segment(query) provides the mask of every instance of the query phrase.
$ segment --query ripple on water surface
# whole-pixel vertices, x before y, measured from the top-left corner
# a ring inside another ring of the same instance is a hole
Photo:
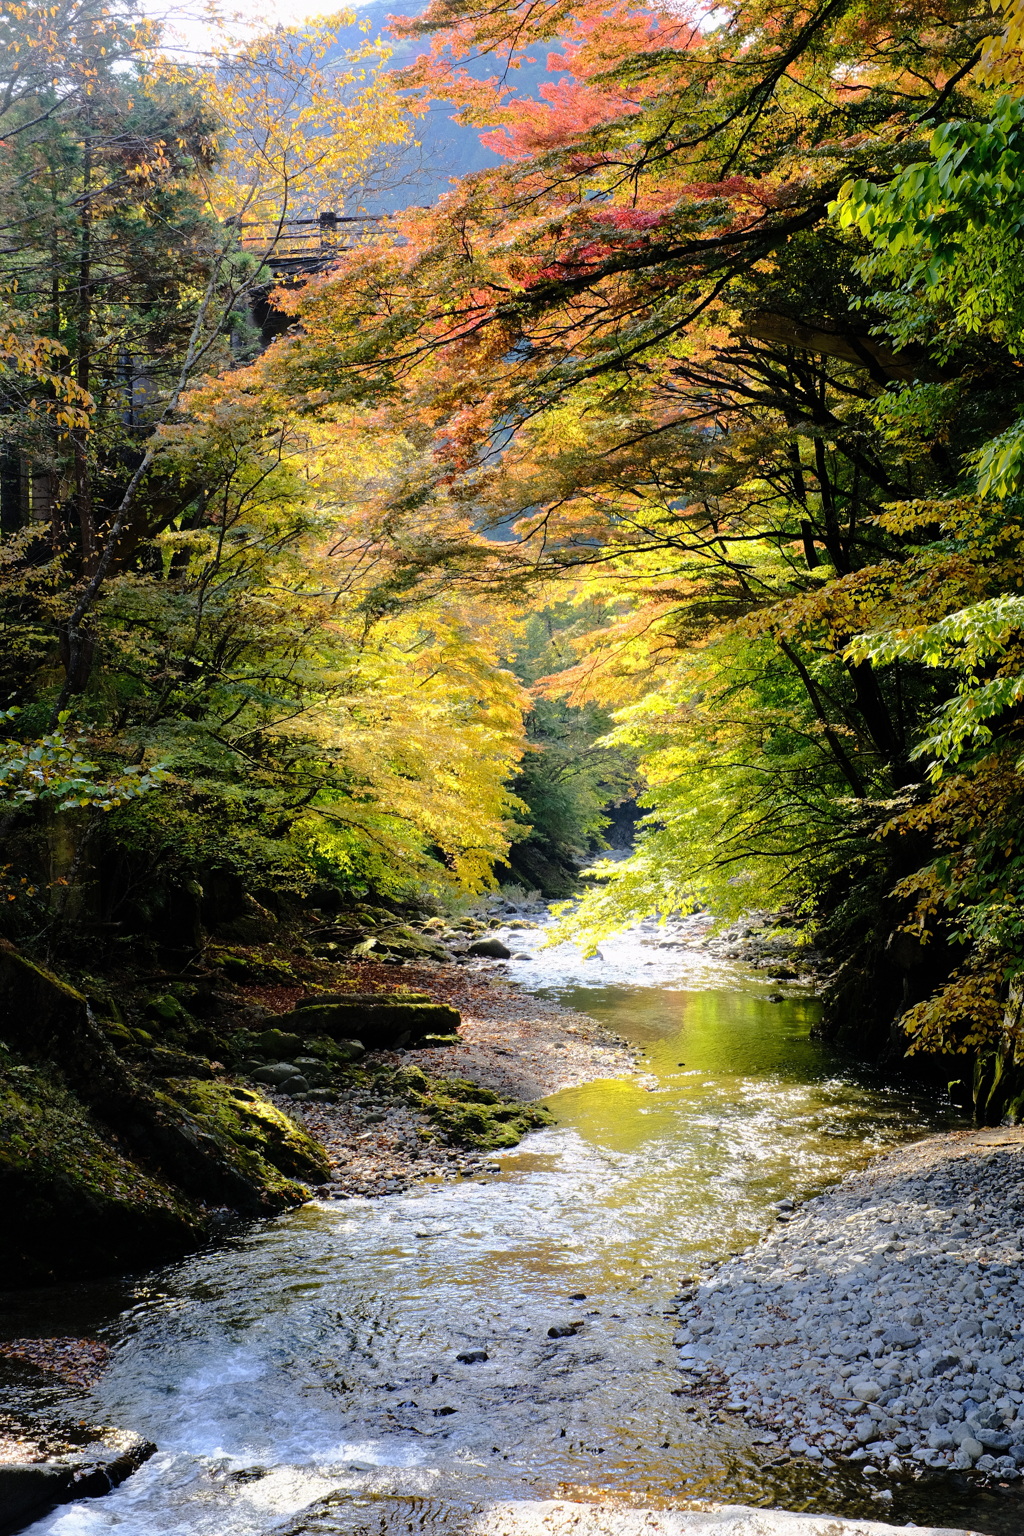
[[[642,1501],[698,1498],[880,1513],[853,1475],[769,1464],[779,1455],[738,1422],[717,1422],[678,1396],[669,1299],[691,1268],[755,1239],[773,1217],[771,1202],[831,1183],[878,1147],[922,1132],[935,1123],[912,1097],[858,1080],[807,1038],[814,1005],[802,998],[772,1005],[733,976],[728,987],[704,990],[571,986],[563,974],[557,994],[645,1048],[644,1075],[568,1089],[549,1100],[559,1122],[502,1157],[500,1176],[424,1186],[399,1198],[308,1206],[166,1272],[112,1327],[118,1342],[110,1369],[81,1411],[151,1436],[161,1449],[154,1461],[106,1500],[60,1510],[33,1529],[61,1536],[304,1533],[418,1529],[470,1530],[481,1508],[503,1498],[608,1490]],[[906,1495],[904,1519],[956,1513],[949,1501],[924,1512]],[[487,1359],[460,1363],[458,1354],[482,1349]]]

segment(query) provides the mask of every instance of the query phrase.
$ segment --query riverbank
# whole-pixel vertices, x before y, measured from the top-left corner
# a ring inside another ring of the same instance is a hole
[[[505,981],[487,961],[460,968],[435,964],[401,967],[402,987],[424,992],[461,1012],[458,1043],[443,1047],[370,1053],[363,1063],[376,1085],[338,1092],[331,1103],[305,1103],[268,1091],[268,1096],[326,1150],[331,1166],[330,1181],[315,1190],[320,1197],[338,1199],[399,1194],[417,1180],[477,1174],[492,1164],[495,1147],[475,1150],[440,1136],[437,1118],[416,1103],[418,1074],[433,1082],[452,1080],[473,1084],[505,1103],[529,1105],[559,1090],[604,1077],[618,1077],[636,1071],[640,1053],[587,1016],[532,995]],[[358,989],[373,993],[395,985],[395,967],[370,963],[346,968]],[[516,1139],[513,1125],[506,1144]]]
[[[130,1285],[117,1323],[40,1298],[10,1328],[22,1336],[50,1318],[54,1334],[91,1330],[114,1345],[109,1369],[93,1386],[90,1412],[148,1433],[165,1458],[109,1507],[112,1524],[130,1507],[134,1531],[160,1531],[217,1501],[222,1530],[267,1529],[262,1512],[229,1514],[240,1489],[292,1485],[299,1464],[344,1503],[350,1470],[337,1447],[373,1448],[385,1467],[428,1466],[443,1490],[471,1466],[485,1497],[535,1485],[539,1493],[656,1504],[705,1501],[821,1511],[1011,1533],[1019,1483],[1003,1501],[951,1481],[862,1479],[857,1461],[832,1470],[742,1414],[734,1397],[686,1392],[670,1342],[677,1320],[664,1309],[686,1270],[755,1241],[775,1215],[767,1201],[826,1187],[884,1143],[922,1132],[913,1101],[835,1077],[806,1034],[815,1014],[802,998],[774,1006],[775,975],[751,987],[745,970],[715,961],[716,991],[687,953],[660,985],[619,990],[607,972],[646,965],[667,939],[649,930],[606,962],[526,960],[536,979],[605,1022],[603,1028],[505,983],[497,963],[333,965],[329,991],[426,993],[461,1008],[464,1038],[443,1048],[366,1053],[330,1083],[279,1097],[295,1116],[314,1116],[361,1084],[348,1142],[362,1158],[388,1155],[406,1123],[389,1086],[415,1075],[471,1083],[470,1073],[521,1096],[576,1083],[558,1102],[560,1129],[501,1159],[502,1173],[467,1179],[489,1156],[431,1147],[408,1163],[409,1180],[425,1174],[412,1199],[320,1201],[281,1221],[260,1223],[165,1273],[136,1318]],[[241,1048],[218,1072],[248,1095],[265,1080],[252,1072],[258,1034],[286,1034],[285,1019],[314,978],[275,978],[262,956],[267,980],[243,978],[222,993]],[[8,1369],[21,1371],[26,1405],[34,1401],[25,1349],[19,1348]],[[615,1039],[619,1029],[646,1051],[641,1073]],[[222,1484],[218,1457],[227,1452],[247,1478]],[[1004,1505],[980,1518],[971,1504],[980,1497]],[[313,1497],[304,1481],[294,1489],[295,1510]],[[384,1169],[340,1167],[342,1180]],[[426,1113],[415,1134],[438,1130]],[[586,980],[572,992],[572,963]],[[343,1195],[344,1183],[317,1186]]]
[[[554,1500],[538,1502],[515,1501],[490,1507],[475,1528],[474,1536],[896,1536],[904,1528],[870,1521],[734,1506],[720,1506],[697,1510],[627,1508],[612,1504],[586,1504]],[[919,1525],[916,1536],[976,1536],[972,1532]]]
[[[923,1468],[977,1473],[1005,1486],[1020,1479],[1024,1460],[1024,1274],[1021,1270],[1024,1132],[1008,1129],[946,1133],[888,1153],[797,1210],[779,1210],[781,1228],[745,1254],[730,1259],[678,1301],[677,1344],[685,1394],[772,1434],[786,1453],[830,1466],[840,1461],[858,1464],[866,1477],[913,1475]]]
[[[128,957],[98,951],[87,974],[79,964],[57,973],[0,940],[0,1198],[9,1212],[7,1285],[14,1287],[151,1267],[196,1248],[236,1220],[276,1215],[317,1193],[376,1195],[397,1192],[419,1175],[462,1173],[549,1120],[534,1102],[560,1086],[631,1068],[632,1056],[588,1020],[522,1001],[487,973],[494,961],[474,956],[509,953],[492,935],[498,922],[537,927],[512,904],[495,898],[501,916],[468,919],[451,928],[430,917],[415,928],[382,911],[363,910],[356,930],[293,913],[288,922],[267,921],[242,944],[206,943],[179,972],[148,968],[144,952]],[[439,1048],[408,1053],[376,1049],[403,1037],[395,1021],[375,1033],[373,1017],[350,1018],[350,1037],[335,1041],[326,1020],[295,1035],[295,1020],[276,1028],[297,1005],[340,995],[411,1008],[406,1041],[428,1046],[431,1028]],[[429,1006],[453,1001],[471,1022],[461,1042],[439,1047],[457,1020],[452,1008]],[[289,1060],[292,1092],[284,1093],[280,1068]]]

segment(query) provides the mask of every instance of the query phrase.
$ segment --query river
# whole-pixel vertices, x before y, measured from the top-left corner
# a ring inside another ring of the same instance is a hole
[[[690,1273],[756,1240],[776,1220],[775,1201],[814,1193],[883,1148],[949,1122],[921,1100],[869,1080],[808,1039],[816,1005],[794,987],[783,1002],[768,1001],[770,987],[740,966],[642,944],[631,934],[587,962],[568,946],[510,966],[517,980],[599,1019],[645,1050],[642,1076],[569,1088],[548,1100],[558,1122],[495,1160],[501,1171],[456,1182],[427,1181],[401,1197],[310,1204],[132,1285],[69,1288],[24,1300],[24,1327],[63,1333],[97,1330],[115,1344],[110,1367],[92,1393],[70,1400],[51,1390],[48,1407],[148,1435],[160,1451],[138,1474],[106,1498],[63,1508],[32,1527],[33,1536],[332,1536],[340,1532],[469,1531],[482,1509],[501,1499],[614,1494],[645,1504],[708,1499],[953,1524],[982,1521],[976,1505],[951,1482],[893,1484],[894,1502],[874,1503],[860,1476],[792,1460],[737,1418],[713,1415],[677,1395],[671,1299]],[[997,1510],[981,1529],[1001,1530]]]

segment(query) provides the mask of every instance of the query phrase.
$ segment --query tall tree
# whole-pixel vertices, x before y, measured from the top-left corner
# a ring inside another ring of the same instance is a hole
[[[1017,102],[993,110],[993,90],[1016,80],[1017,7],[1001,21],[984,6],[865,8],[838,0],[780,11],[744,0],[705,19],[673,10],[521,5],[469,9],[440,1],[403,29],[431,44],[406,81],[455,102],[509,163],[465,179],[435,209],[407,214],[394,244],[357,252],[301,299],[302,330],[279,365],[306,400],[388,406],[431,461],[440,519],[453,502],[498,534],[506,582],[569,580],[618,614],[573,668],[545,684],[618,710],[618,743],[642,755],[652,815],[639,854],[581,906],[577,922],[592,933],[630,913],[708,899],[722,912],[786,897],[816,904],[859,966],[839,1006],[886,1037],[893,1017],[943,984],[969,935],[936,894],[953,848],[966,881],[982,824],[954,785],[934,796],[927,761],[970,741],[975,709],[1016,730],[1017,684],[1013,557],[1019,449]],[[548,46],[562,78],[531,102],[515,94],[515,65]],[[986,976],[989,1014],[1006,998],[1004,941]],[[491,81],[471,79],[463,61],[482,54],[496,60]],[[1007,829],[1017,823],[1014,774],[1004,784]],[[976,801],[991,807],[998,773]]]
[[[338,38],[330,19],[292,35],[281,31],[222,49],[202,67],[184,68],[159,52],[159,37],[130,0],[111,8],[83,0],[61,8],[9,4],[2,23],[20,41],[8,51],[7,78],[0,83],[0,178],[5,190],[3,273],[8,305],[63,363],[74,421],[46,406],[53,386],[33,387],[31,373],[11,382],[0,424],[9,448],[5,521],[9,531],[27,520],[48,523],[54,556],[62,562],[67,597],[62,642],[65,677],[58,708],[86,687],[94,661],[89,613],[110,573],[135,561],[139,545],[182,513],[196,488],[168,483],[156,464],[159,425],[175,417],[183,389],[205,370],[229,364],[228,323],[253,287],[273,281],[268,267],[287,217],[304,206],[355,195],[388,145],[409,138],[407,116],[382,71],[387,52],[371,45],[325,62]],[[250,214],[255,237],[238,240]]]
[[[435,40],[407,80],[458,102],[510,159],[507,167],[468,178],[435,209],[405,217],[398,245],[356,253],[301,303],[304,333],[287,364],[293,383],[347,400],[398,399],[436,455],[438,480],[504,527],[520,521],[509,564],[546,576],[600,566],[639,601],[638,629],[664,653],[745,614],[771,639],[812,723],[807,735],[828,782],[856,798],[915,779],[909,748],[913,693],[843,654],[880,592],[877,562],[900,558],[899,543],[880,534],[875,518],[885,501],[954,484],[957,466],[948,453],[901,454],[874,425],[881,397],[924,362],[873,334],[881,319],[856,268],[857,248],[830,224],[828,206],[853,169],[889,173],[918,151],[928,124],[955,104],[973,114],[968,77],[989,18],[958,10],[937,20],[833,4],[784,15],[747,3],[717,15],[714,29],[661,11],[508,7],[482,12],[436,5],[406,30]],[[513,96],[508,69],[482,85],[458,65],[468,51],[490,53],[507,67],[556,40],[563,79],[531,104]],[[1001,361],[985,355],[989,380]]]

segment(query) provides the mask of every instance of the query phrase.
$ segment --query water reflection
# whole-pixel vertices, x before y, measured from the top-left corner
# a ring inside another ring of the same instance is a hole
[[[645,1047],[643,1078],[589,1084],[560,1093],[550,1101],[563,1125],[570,1125],[590,1146],[618,1156],[617,1177],[602,1197],[630,1210],[633,1240],[663,1266],[714,1257],[755,1240],[763,1230],[771,1205],[785,1195],[801,1198],[833,1182],[886,1145],[922,1134],[944,1118],[913,1094],[876,1085],[808,1037],[818,1005],[801,997],[773,1004],[748,992],[562,987],[550,993]]]

